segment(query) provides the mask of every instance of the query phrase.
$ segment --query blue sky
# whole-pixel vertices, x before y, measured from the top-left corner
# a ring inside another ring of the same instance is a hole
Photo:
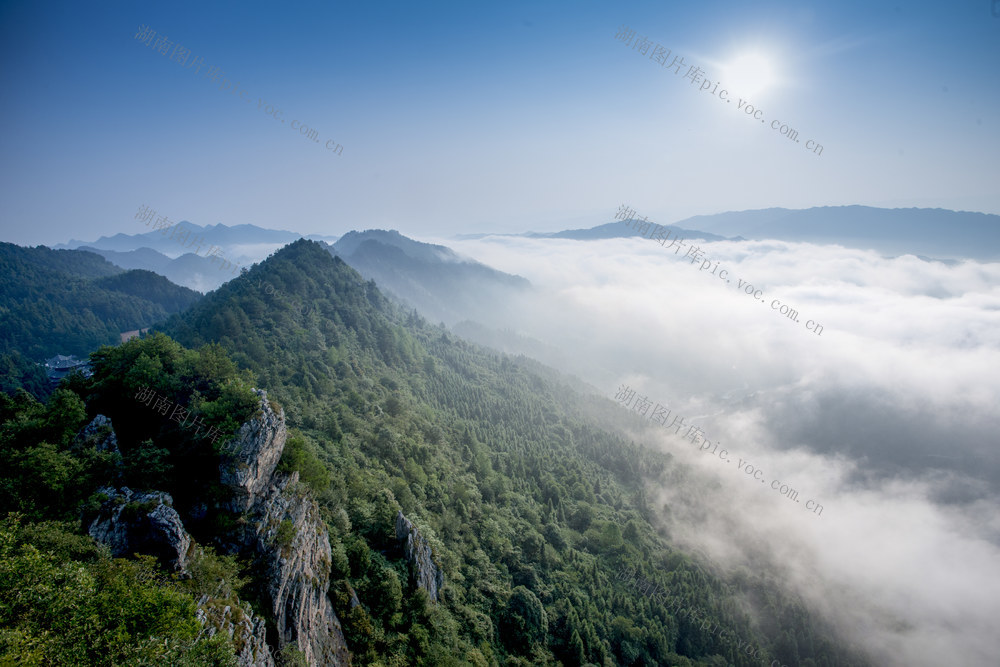
[[[268,3],[258,2],[0,2],[0,223],[3,240],[36,245],[141,231],[132,217],[143,203],[175,220],[260,226],[334,235],[356,228],[384,227],[415,236],[550,230],[607,223],[623,201],[660,223],[725,210],[852,204],[893,207],[923,206],[1000,213],[1000,21],[1000,2],[845,2],[659,2]],[[702,69],[711,81],[772,73],[771,84],[746,98],[760,113],[757,118],[695,86],[614,37],[623,24]],[[143,23],[205,62],[199,74],[133,39]],[[247,94],[228,94],[203,76],[209,66],[217,66]],[[757,74],[731,74],[733,63],[748,53],[762,54]],[[799,144],[769,128],[774,119],[799,131]],[[292,120],[317,130],[319,144],[296,133]],[[804,148],[810,138],[823,146],[820,156]],[[341,156],[323,147],[328,139],[343,147]]]

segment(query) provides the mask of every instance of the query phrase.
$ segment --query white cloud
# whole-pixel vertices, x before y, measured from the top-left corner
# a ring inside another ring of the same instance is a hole
[[[647,239],[620,239],[586,242],[489,236],[479,240],[445,242],[458,251],[501,270],[525,276],[540,289],[516,308],[519,318],[495,322],[560,349],[547,361],[577,374],[612,395],[623,382],[680,413],[731,452],[729,464],[656,427],[644,439],[665,448],[709,480],[695,499],[670,487],[656,490],[670,506],[670,536],[732,567],[757,563],[774,571],[852,639],[872,652],[880,665],[990,664],[1000,652],[995,620],[1000,614],[1000,464],[998,460],[1000,381],[1000,264],[927,262],[912,256],[885,258],[871,251],[771,241],[700,243],[704,254],[729,272],[727,283]],[[775,479],[799,489],[801,503],[792,502],[768,487]],[[737,470],[737,457],[749,460],[766,475],[764,484]],[[772,298],[791,305],[800,312],[798,324],[771,309]],[[762,291],[763,302],[737,289],[740,278]],[[803,507],[808,498],[825,506],[820,517]],[[805,329],[809,318],[823,324],[821,336]]]

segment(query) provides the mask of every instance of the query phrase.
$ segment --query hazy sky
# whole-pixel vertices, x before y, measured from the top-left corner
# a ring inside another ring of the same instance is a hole
[[[172,2],[0,2],[0,189],[2,239],[28,245],[138,231],[132,216],[143,203],[170,217],[205,224],[254,224],[311,233],[339,234],[353,228],[388,227],[411,235],[559,229],[607,222],[622,201],[662,223],[695,214],[776,206],[798,208],[819,205],[927,206],[1000,213],[1000,0],[916,2],[502,2],[310,3]],[[141,23],[189,51],[202,65],[187,67],[134,38]],[[714,87],[707,90],[651,59],[657,44],[701,70]],[[647,54],[615,37],[623,24],[653,42]],[[770,128],[774,120],[798,131],[798,144]],[[298,134],[293,120],[318,131],[318,143]],[[225,78],[240,85],[235,94],[219,90]],[[745,88],[756,118],[734,91]],[[205,74],[215,66],[225,72],[215,84]],[[806,148],[809,139],[824,146],[819,156]],[[712,93],[719,79],[729,101]]]

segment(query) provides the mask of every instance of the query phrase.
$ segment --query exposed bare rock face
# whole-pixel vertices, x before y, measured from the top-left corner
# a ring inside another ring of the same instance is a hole
[[[277,414],[271,409],[264,390],[254,390],[261,400],[261,416],[243,424],[236,438],[224,447],[232,459],[220,467],[220,481],[231,489],[233,497],[229,504],[232,511],[243,512],[248,511],[265,492],[270,484],[284,447],[287,436],[283,413]]]
[[[309,665],[350,666],[350,656],[339,621],[328,596],[331,556],[327,527],[320,517],[318,505],[298,482],[298,473],[287,474],[276,471],[288,435],[283,414],[273,412],[264,390],[254,390],[260,399],[261,415],[243,425],[237,436],[226,445],[224,462],[220,465],[220,479],[232,494],[224,506],[243,515],[247,527],[232,548],[250,551],[263,567],[276,630],[278,651],[291,643],[301,651]],[[174,570],[185,572],[193,543],[167,493],[106,487],[99,491],[108,497],[88,529],[91,536],[110,547],[115,556],[128,556],[136,552],[155,555]],[[249,607],[234,597],[223,600],[203,595],[196,613],[203,627],[201,637],[223,632],[233,639],[240,667],[275,667],[275,657],[266,641],[267,628],[263,618],[255,618]],[[105,451],[119,451],[110,420],[99,415],[77,436],[78,443]],[[210,511],[204,503],[197,505],[199,516]]]
[[[160,492],[134,492],[125,486],[119,490],[107,487],[99,491],[108,496],[99,515],[90,525],[89,532],[92,537],[110,547],[113,555],[121,557],[137,553],[156,555],[165,563],[183,573],[194,542],[182,525],[179,514],[173,509],[171,495]],[[254,618],[251,610],[236,598],[234,605],[206,596],[199,601],[196,616],[202,627],[199,637],[211,637],[220,632],[225,632],[234,643],[238,667],[277,667],[266,641],[266,624],[263,618]]]
[[[289,475],[275,471],[287,437],[283,414],[274,414],[263,390],[256,390],[261,399],[262,416],[243,426],[238,437],[228,446],[233,458],[222,465],[222,479],[233,491],[236,497],[231,507],[247,513],[248,521],[243,543],[257,555],[266,568],[269,594],[278,635],[279,649],[294,641],[309,665],[350,665],[350,657],[339,621],[328,596],[331,553],[327,529],[319,514],[319,508],[298,483],[298,473]]]
[[[172,507],[173,502],[170,494],[159,492],[134,492],[127,487],[119,489],[104,487],[99,492],[109,497],[103,504],[99,515],[90,524],[88,532],[94,539],[109,546],[114,557],[128,556],[137,552],[157,556],[162,562],[180,572],[186,569],[188,553],[192,543],[190,535],[186,531],[177,512]]]
[[[206,595],[199,600],[196,616],[203,629],[199,633],[199,640],[203,637],[210,638],[219,633],[225,633],[233,642],[236,652],[238,667],[276,667],[272,652],[266,642],[266,625],[263,618],[254,618],[249,606],[231,605]]]
[[[120,454],[116,436],[110,419],[102,414],[97,414],[92,421],[77,434],[73,444],[84,446],[93,445],[98,452],[108,452]]]
[[[407,559],[414,565],[417,585],[426,591],[431,601],[436,602],[438,598],[438,591],[444,586],[444,575],[439,566],[434,562],[432,550],[426,538],[421,535],[416,527],[399,511],[396,518],[396,537],[401,541],[405,541],[404,547]]]

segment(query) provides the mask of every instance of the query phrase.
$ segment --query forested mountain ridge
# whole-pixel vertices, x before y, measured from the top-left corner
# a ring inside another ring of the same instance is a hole
[[[159,333],[93,354],[94,377],[70,377],[43,407],[24,394],[0,400],[0,512],[19,511],[0,526],[0,589],[35,592],[0,597],[0,656],[18,655],[33,664],[300,665],[303,656],[332,651],[307,625],[284,635],[299,601],[329,587],[331,628],[340,626],[355,665],[761,665],[865,665],[864,660],[804,608],[753,571],[726,580],[710,564],[674,548],[652,526],[661,509],[650,506],[645,484],[690,485],[689,473],[669,457],[618,436],[615,427],[635,420],[616,405],[530,360],[509,357],[465,342],[397,306],[322,245],[304,240],[292,244],[167,321],[162,328],[189,350]],[[168,563],[112,558],[85,533],[109,513],[140,529],[153,519],[191,534]],[[238,632],[207,640],[201,613]],[[173,577],[170,567],[185,553],[191,579]],[[257,400],[250,387],[267,388],[270,404]],[[284,577],[298,582],[286,607]],[[307,565],[289,574],[283,568],[300,561]]]
[[[161,275],[177,285],[183,286],[203,293],[215,288],[233,277],[232,270],[223,270],[222,262],[216,257],[209,258],[190,252],[185,253],[173,259],[153,249],[144,247],[129,251],[106,250],[82,245],[79,250],[93,253],[126,270],[133,269],[142,269]]]
[[[396,230],[350,231],[331,246],[331,253],[338,255],[366,279],[374,280],[382,292],[395,296],[409,307],[414,307],[429,320],[450,325],[469,318],[492,321],[502,318],[503,307],[519,294],[531,288],[530,282],[520,276],[505,273],[474,260],[462,257],[448,247],[412,240]]]
[[[223,262],[239,267],[258,261],[268,253],[303,236],[292,231],[262,228],[251,224],[226,225],[220,224],[202,226],[185,220],[175,222],[165,215],[160,221],[154,210],[154,217],[162,226],[149,231],[149,219],[145,226],[136,222],[135,234],[118,233],[89,242],[74,239],[64,244],[57,244],[55,248],[70,248],[92,252],[125,269],[144,269],[163,275],[173,282],[203,292],[210,291],[232,278],[232,273],[223,266]],[[335,241],[336,237],[309,234],[306,238],[325,241]]]
[[[124,271],[91,252],[71,250],[52,250],[43,246],[28,248],[0,242],[0,368],[5,376],[0,384],[4,390],[11,391],[19,387],[28,387],[38,396],[48,392],[44,371],[36,365],[55,354],[69,354],[84,357],[101,345],[117,343],[121,332],[144,328],[188,307],[202,297],[196,292],[173,284],[163,277],[142,270]]]
[[[83,279],[98,278],[123,273],[121,269],[93,253],[83,251],[65,250],[54,250],[45,246],[25,247],[5,242],[0,242],[0,257],[8,264],[15,262],[19,265],[26,264]]]
[[[284,407],[290,424],[302,434],[297,467],[313,489],[331,529],[333,596],[356,664],[508,664],[751,665],[769,655],[790,665],[862,665],[865,660],[838,642],[801,604],[768,587],[751,573],[732,583],[712,574],[709,566],[672,549],[653,529],[644,481],[683,484],[687,475],[665,455],[655,453],[608,431],[594,416],[616,412],[606,399],[581,396],[567,386],[540,377],[518,361],[467,343],[388,302],[378,289],[316,243],[299,240],[252,269],[246,279],[229,283],[165,326],[166,332],[189,347],[215,341]],[[431,604],[414,586],[393,529],[399,510],[418,525],[439,558],[445,581],[438,604]],[[624,565],[705,613],[704,623],[673,613],[615,577]],[[740,610],[736,597],[756,601],[757,623]],[[304,315],[279,293],[305,300],[313,308]],[[758,647],[754,660],[740,651],[747,643]],[[713,635],[711,624],[729,631]]]

